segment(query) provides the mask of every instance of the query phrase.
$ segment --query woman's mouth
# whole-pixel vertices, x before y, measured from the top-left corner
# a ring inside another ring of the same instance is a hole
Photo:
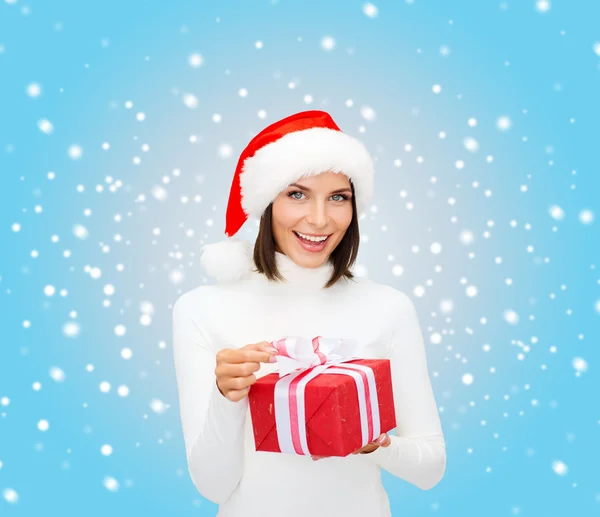
[[[331,235],[329,235],[326,239],[321,242],[317,242],[308,240],[301,237],[297,232],[293,231],[294,235],[296,236],[297,240],[302,248],[307,251],[314,252],[318,252],[322,251],[325,247]]]

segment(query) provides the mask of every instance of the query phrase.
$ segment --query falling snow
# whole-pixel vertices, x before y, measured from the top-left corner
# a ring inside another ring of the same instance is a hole
[[[199,68],[197,67],[203,66],[202,65],[204,61],[203,56],[197,53],[194,53],[189,56],[188,61],[190,65],[194,68]]]
[[[106,489],[112,492],[115,492],[119,490],[119,483],[114,477],[110,476],[106,476],[104,479],[103,483]]]
[[[198,262],[203,244],[222,240],[231,176],[244,145],[263,128],[296,109],[328,109],[348,134],[363,140],[375,158],[375,197],[360,219],[361,252],[352,270],[355,276],[393,285],[414,300],[421,325],[429,370],[448,444],[465,443],[445,477],[450,493],[460,482],[460,469],[475,473],[473,490],[485,492],[480,477],[498,489],[489,504],[502,504],[499,514],[534,515],[536,501],[551,491],[577,514],[600,507],[600,487],[584,451],[600,428],[600,415],[580,404],[598,390],[596,349],[600,316],[600,265],[593,247],[597,239],[597,157],[587,119],[598,120],[597,99],[580,87],[600,72],[600,35],[579,30],[575,9],[568,3],[533,0],[523,10],[513,1],[486,6],[486,18],[454,4],[450,20],[434,16],[424,1],[325,9],[310,29],[299,21],[286,27],[281,0],[268,1],[268,22],[247,38],[229,32],[235,20],[223,11],[203,40],[200,11],[190,6],[189,24],[169,29],[160,16],[153,16],[154,35],[161,34],[161,58],[151,40],[128,41],[115,24],[105,35],[81,35],[75,44],[98,51],[78,60],[56,46],[83,21],[45,18],[46,35],[31,30],[45,13],[16,0],[3,0],[0,13],[17,31],[1,35],[0,65],[7,88],[4,95],[11,122],[0,143],[0,166],[9,192],[3,218],[8,259],[0,270],[0,291],[8,311],[9,377],[0,394],[0,424],[15,451],[2,451],[2,504],[45,512],[44,497],[34,509],[38,488],[17,474],[16,458],[38,470],[52,492],[79,482],[116,504],[134,482],[130,477],[162,472],[166,491],[180,493],[186,457],[165,446],[167,439],[182,445],[173,391],[171,308],[180,294],[209,282]],[[516,38],[500,38],[484,24],[497,22],[506,36],[524,22],[552,65],[522,49]],[[468,515],[451,496],[441,501],[433,490],[428,510]],[[520,490],[525,476],[542,475],[550,465],[553,485]],[[46,69],[32,58],[28,49],[41,48],[57,58]],[[181,505],[199,507],[205,503],[192,487]],[[249,224],[239,232],[244,239],[257,227]],[[126,69],[118,55],[134,56]],[[478,52],[463,46],[468,35]],[[110,83],[99,82],[100,69]],[[407,27],[426,27],[413,34]]]
[[[321,42],[321,46],[324,50],[329,51],[330,51],[334,48],[336,43],[335,42],[334,38],[330,36],[326,36],[322,38]]]
[[[182,97],[182,98],[184,105],[191,109],[194,109],[198,107],[199,103],[199,101],[197,97],[193,94],[189,93],[185,93]]]
[[[551,8],[551,4],[549,0],[537,0],[536,3],[536,8],[539,12],[544,13],[548,12]]]
[[[3,496],[6,502],[11,503],[17,503],[19,499],[19,495],[18,494],[15,490],[10,488],[7,488],[3,490]]]
[[[552,462],[552,470],[558,475],[562,476],[566,475],[568,471],[568,467],[567,466],[563,461],[557,460]]]
[[[502,131],[507,131],[512,126],[512,122],[510,118],[507,116],[502,116],[497,119],[496,124],[498,128]]]
[[[38,122],[38,127],[40,131],[46,134],[52,134],[54,131],[54,127],[52,123],[49,120],[45,119],[40,119]]]
[[[555,205],[553,205],[549,208],[549,212],[551,216],[551,217],[557,220],[561,220],[565,218],[565,213],[563,209],[559,206]]]
[[[595,218],[594,214],[591,210],[585,209],[580,212],[578,217],[580,222],[583,224],[587,225],[593,223]]]
[[[374,4],[370,3],[367,3],[363,5],[363,11],[365,15],[371,18],[373,18],[377,17],[378,13],[378,9]]]

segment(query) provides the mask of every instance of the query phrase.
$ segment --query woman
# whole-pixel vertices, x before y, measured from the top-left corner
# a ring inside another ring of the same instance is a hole
[[[408,296],[393,287],[354,277],[349,270],[357,257],[359,242],[358,218],[372,196],[373,162],[363,143],[341,132],[327,112],[311,111],[295,114],[269,126],[255,137],[241,155],[232,184],[226,217],[226,236],[232,237],[251,214],[260,217],[259,231],[253,250],[248,242],[230,240],[205,246],[201,261],[208,274],[219,280],[215,285],[204,285],[182,295],[173,306],[174,354],[181,415],[189,471],[196,488],[206,498],[220,505],[217,517],[273,517],[390,516],[389,500],[381,482],[381,468],[426,491],[442,479],[446,465],[445,442],[428,373],[423,339],[414,305]],[[276,370],[276,355],[269,343],[284,336],[354,337],[362,346],[361,358],[390,358],[397,435],[386,435],[345,457],[318,458],[301,455],[256,451],[247,396],[255,380]]]

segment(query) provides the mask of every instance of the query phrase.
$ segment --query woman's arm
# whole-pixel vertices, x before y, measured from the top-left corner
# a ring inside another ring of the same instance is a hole
[[[390,354],[390,361],[396,420],[396,436],[390,434],[391,444],[387,447],[380,447],[366,456],[394,475],[424,490],[432,488],[442,479],[445,472],[446,460],[445,444],[439,416],[428,372],[424,342],[415,307],[411,299],[401,291],[401,301],[398,316],[398,322],[392,335]]]
[[[244,430],[248,401],[247,397],[238,402],[231,401],[222,395],[217,388],[215,372],[216,362],[216,352],[209,347],[202,330],[190,316],[189,293],[186,293],[176,301],[173,310],[173,347],[181,417],[189,472],[195,486],[204,497],[218,504],[224,503],[239,483],[242,474],[244,443]]]

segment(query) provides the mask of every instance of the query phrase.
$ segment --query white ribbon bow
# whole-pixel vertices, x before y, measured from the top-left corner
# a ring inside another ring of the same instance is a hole
[[[278,350],[277,361],[280,378],[297,369],[305,370],[318,365],[331,365],[358,359],[359,346],[357,340],[353,339],[316,337],[311,340],[296,336],[289,336],[270,343]]]

